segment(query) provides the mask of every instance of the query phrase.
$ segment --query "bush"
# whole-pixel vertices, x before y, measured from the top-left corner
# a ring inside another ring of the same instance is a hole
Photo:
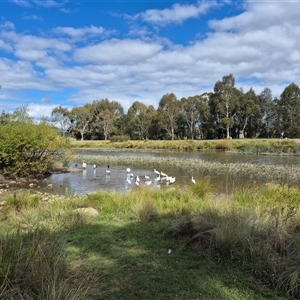
[[[1,143],[0,146],[0,172],[7,176],[14,177],[36,175],[43,174],[54,166],[54,163],[60,162],[68,160],[67,156],[68,141],[60,136],[57,131],[44,121],[39,124],[34,123],[29,117],[25,118],[24,116],[25,112],[17,117],[14,114],[3,123],[0,128]]]
[[[232,143],[228,140],[222,139],[224,140],[219,141],[216,146],[216,149],[227,150],[231,149],[232,147]]]

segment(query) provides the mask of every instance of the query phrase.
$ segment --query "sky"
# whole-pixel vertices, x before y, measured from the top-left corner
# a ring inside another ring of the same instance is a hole
[[[35,118],[49,117],[54,108],[60,106],[70,109],[98,100],[106,99],[119,102],[123,106],[125,114],[135,100],[157,108],[160,100],[166,93],[174,93],[178,100],[212,91],[216,82],[231,73],[235,78],[235,87],[248,91],[251,87],[258,95],[267,87],[271,89],[273,97],[278,97],[291,82],[300,85],[300,1],[278,0],[239,1],[221,0],[202,1],[140,0],[91,0],[87,1],[63,0],[0,0],[0,111],[11,112],[22,106],[26,106],[30,115]]]

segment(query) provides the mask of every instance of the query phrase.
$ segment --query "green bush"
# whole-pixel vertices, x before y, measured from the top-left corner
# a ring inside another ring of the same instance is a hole
[[[57,131],[44,121],[38,124],[34,123],[29,117],[25,118],[16,117],[13,114],[12,117],[4,122],[0,127],[0,134],[1,138],[0,149],[0,172],[7,176],[14,177],[35,175],[42,174],[53,167],[55,163],[68,160],[68,155],[66,151],[68,147],[68,141],[60,136]]]

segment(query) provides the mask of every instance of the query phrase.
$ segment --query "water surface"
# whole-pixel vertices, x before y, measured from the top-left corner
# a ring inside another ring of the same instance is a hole
[[[139,185],[149,185],[155,188],[168,188],[172,185],[167,185],[166,181],[156,181],[157,176],[153,169],[149,169],[142,166],[131,168],[130,173],[127,173],[126,168],[131,166],[110,166],[110,175],[106,174],[107,166],[100,166],[94,169],[92,165],[88,165],[85,171],[78,165],[78,172],[73,173],[53,174],[48,178],[37,183],[39,190],[59,194],[86,194],[98,190],[124,192],[136,187],[136,175],[140,178]],[[219,151],[196,151],[190,152],[168,151],[125,151],[81,150],[76,152],[76,155],[88,156],[114,156],[155,157],[174,157],[180,159],[195,159],[225,163],[246,163],[266,165],[276,165],[300,167],[299,157],[295,156],[279,156],[249,155]],[[263,184],[252,179],[226,175],[217,175],[211,178],[217,192],[224,193],[229,193],[237,187],[243,186],[247,187],[252,185]],[[182,171],[171,168],[167,168],[163,170],[158,170],[165,173],[169,176],[176,177],[176,181],[173,185],[184,188],[191,184],[191,175],[197,180],[203,175],[188,170]],[[151,182],[145,179],[145,175],[150,177]],[[70,166],[75,167],[76,163],[71,163]],[[47,188],[50,183],[52,188]],[[131,173],[134,177],[129,177]],[[28,188],[28,183],[24,187]]]

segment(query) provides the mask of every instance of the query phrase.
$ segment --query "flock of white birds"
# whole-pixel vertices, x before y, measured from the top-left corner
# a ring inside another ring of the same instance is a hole
[[[130,186],[133,184],[137,186],[139,186],[142,184],[148,186],[152,184],[159,187],[161,183],[162,184],[169,185],[175,183],[176,179],[176,177],[172,177],[161,171],[154,169],[153,173],[155,174],[153,178],[150,178],[150,176],[146,175],[141,176],[137,175],[134,176],[130,168],[126,168],[127,175],[125,179],[126,180],[128,185]],[[107,176],[110,176],[110,167],[108,164],[106,171],[105,171]],[[87,166],[88,165],[84,162],[83,161],[82,166],[83,170],[86,170]],[[194,185],[196,182],[192,175],[191,180],[191,181]],[[95,163],[92,167],[96,170],[97,166]]]

